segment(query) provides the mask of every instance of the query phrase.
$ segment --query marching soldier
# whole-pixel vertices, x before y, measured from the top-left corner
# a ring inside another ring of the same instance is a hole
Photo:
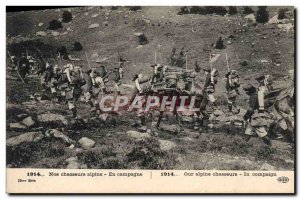
[[[64,72],[67,78],[68,83],[68,87],[66,90],[66,99],[68,106],[69,110],[71,110],[74,118],[78,117],[77,116],[77,114],[76,103],[80,97],[82,93],[82,91],[81,87],[85,84],[85,80],[84,80],[82,71],[80,67],[79,66],[75,66],[72,64],[70,64],[68,68],[66,68]]]
[[[259,91],[265,92],[263,93],[266,95],[273,90],[273,78],[272,76],[267,74],[268,75],[264,75],[257,78],[256,79],[259,83]]]
[[[132,97],[131,98],[129,102],[129,104],[131,104],[136,96],[142,94],[142,93],[147,91],[151,89],[151,82],[150,84],[151,78],[147,76],[144,76],[141,74],[138,75],[136,74],[133,79],[132,81],[134,81],[135,85],[135,86]],[[139,119],[140,117],[141,123],[144,127],[146,119],[144,113],[139,111],[138,114]]]
[[[114,75],[115,73],[114,80],[115,84],[114,84],[118,95],[120,95],[120,90],[119,86],[121,85],[123,77],[124,72],[123,69],[123,63],[125,62],[120,62],[120,64],[118,68],[115,68]]]
[[[263,110],[264,105],[264,101],[265,100],[260,98],[258,92],[254,86],[250,84],[244,87],[246,94],[250,96],[249,105],[249,107],[243,118],[246,122],[246,126],[245,135],[247,136],[246,140],[248,141],[251,137],[255,135],[259,136],[263,140],[265,144],[270,145],[271,145],[271,142],[269,136],[268,138],[268,133],[266,129],[268,125],[268,116],[267,118],[264,108]]]
[[[26,56],[25,53],[22,53],[17,65],[17,71],[22,79],[22,80],[26,80],[25,79],[26,74],[28,74],[30,69],[29,61]]]
[[[217,78],[219,75],[218,70],[214,68],[212,70],[209,68],[205,68],[204,71],[206,76],[203,91],[203,98],[200,104],[200,111],[202,114],[203,115],[202,126],[204,125],[203,123],[208,120],[209,116],[213,111],[215,104],[216,99],[215,99],[214,95],[215,91],[215,86],[217,83]],[[207,108],[208,104],[210,109],[208,111]]]
[[[236,104],[237,96],[240,95],[239,90],[240,84],[239,79],[239,75],[237,71],[236,70],[232,70],[226,74],[226,79],[227,77],[226,83],[226,87],[228,98],[227,100],[228,104],[229,113],[233,113],[233,108],[235,108],[236,109],[235,113],[238,114],[239,110]]]

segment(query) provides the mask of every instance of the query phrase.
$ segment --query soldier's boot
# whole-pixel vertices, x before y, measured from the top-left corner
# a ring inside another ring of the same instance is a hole
[[[232,104],[228,104],[229,113],[233,113],[232,112],[233,107]]]
[[[268,136],[264,136],[262,139],[264,143],[270,146],[272,146],[270,138]]]
[[[247,143],[251,138],[251,135],[245,135],[244,139]]]
[[[141,124],[143,126],[145,126],[146,122],[146,120],[145,116],[140,116]]]
[[[78,117],[77,116],[77,112],[76,108],[72,108],[71,110],[73,115],[71,116],[74,118]]]

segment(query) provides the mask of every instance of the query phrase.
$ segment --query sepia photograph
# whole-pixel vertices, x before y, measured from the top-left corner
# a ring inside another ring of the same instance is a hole
[[[134,175],[124,171],[137,170],[143,171],[152,170],[162,171],[161,176],[176,175],[177,170],[195,171],[210,170],[213,176],[231,176],[234,171],[255,171],[270,175],[277,171],[290,171],[294,174],[295,166],[295,18],[295,11],[293,6],[82,6],[48,7],[28,6],[24,7],[6,6],[6,169],[56,169],[72,177],[72,170],[78,172],[91,169],[125,170],[119,175]],[[287,183],[288,177],[276,175],[276,182]],[[31,177],[40,173],[28,174]]]

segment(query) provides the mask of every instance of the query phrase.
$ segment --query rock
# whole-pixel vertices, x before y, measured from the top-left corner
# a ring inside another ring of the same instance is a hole
[[[86,137],[81,138],[79,141],[78,141],[83,149],[89,149],[94,147],[95,145],[95,141],[92,140]]]
[[[177,146],[174,142],[166,140],[159,140],[160,149],[163,151],[168,151],[176,147]]]
[[[144,33],[139,33],[141,32],[137,33],[134,33],[134,35],[138,37],[138,44],[140,45],[144,45],[149,43],[148,39],[147,38]]]
[[[56,31],[52,31],[54,32],[51,32],[51,35],[55,37],[59,36],[60,34],[60,33]]]
[[[269,63],[271,62],[269,60],[263,59],[259,61],[262,63],[270,64]]]
[[[6,145],[11,147],[14,146],[21,144],[19,143],[28,142],[36,142],[44,138],[44,135],[40,132],[27,132],[29,133],[25,133],[18,136],[12,137],[6,140]]]
[[[38,27],[41,27],[45,24],[41,22],[39,24],[38,22]]]
[[[279,28],[284,31],[286,32],[290,32],[294,27],[292,23],[288,23],[286,24],[278,24],[278,28]]]
[[[131,131],[127,131],[126,133],[129,137],[133,138],[138,139],[150,138],[152,136],[148,133],[141,133],[137,131],[129,130]]]
[[[98,52],[94,52],[93,54],[92,52],[91,58],[98,58],[99,56]]]
[[[69,28],[67,28],[67,31],[71,31],[69,32],[75,31],[73,29]]]
[[[262,170],[273,171],[277,169],[271,165],[267,163],[265,163],[261,166],[260,170]]]
[[[91,16],[91,18],[95,18],[99,16],[99,14],[95,14]]]
[[[174,134],[178,134],[180,130],[178,127],[177,129],[177,125],[173,124],[174,125],[169,125],[162,123],[160,125],[160,129],[169,133]]]
[[[138,130],[141,132],[146,132],[147,130],[147,126],[141,126],[143,127],[139,127]]]
[[[23,130],[27,129],[27,126],[24,125],[20,123],[10,123],[9,126],[10,129],[15,130]]]
[[[226,114],[222,111],[220,110],[216,110],[212,113],[216,116],[219,116],[224,115]]]
[[[182,120],[183,122],[192,123],[193,122],[193,118],[188,116],[182,116]]]
[[[47,36],[47,33],[43,31],[38,31],[37,33],[36,31],[36,36],[40,36],[43,37]]]
[[[104,21],[103,24],[104,26],[108,26],[108,21]]]
[[[48,129],[45,133],[45,134],[47,137],[51,137],[58,138],[69,144],[75,143],[75,141],[74,141],[63,133],[64,132],[59,131],[55,129]]]
[[[17,117],[19,120],[22,120],[29,116],[27,113],[21,113],[23,114],[18,114]]]
[[[99,24],[98,23],[94,23],[95,24],[88,25],[90,26],[87,28],[92,29],[99,27]]]
[[[37,116],[38,121],[44,123],[59,122],[63,124],[64,125],[69,125],[69,122],[68,121],[63,115],[50,113],[45,113]]]
[[[250,21],[255,22],[256,22],[255,15],[253,14],[248,14],[250,15],[246,15],[244,18]]]
[[[64,160],[68,163],[67,168],[68,169],[80,169],[80,163],[78,163],[78,159],[77,156],[75,157],[71,157],[66,160]]]
[[[268,23],[271,24],[278,24],[280,20],[278,20],[278,14],[274,16],[270,19],[269,19]]]
[[[228,119],[230,118],[226,117],[226,115],[221,115],[217,117],[213,120],[220,122],[226,122],[230,120]]]
[[[21,123],[28,127],[30,127],[34,125],[35,123],[32,118],[33,117],[25,117],[27,118],[23,119]]]

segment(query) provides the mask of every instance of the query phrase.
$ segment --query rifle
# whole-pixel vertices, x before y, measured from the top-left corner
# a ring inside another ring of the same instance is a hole
[[[86,51],[85,54],[89,68],[91,69],[91,68],[88,57]]]
[[[226,54],[226,58],[228,73],[230,70],[228,61],[227,52]]]

